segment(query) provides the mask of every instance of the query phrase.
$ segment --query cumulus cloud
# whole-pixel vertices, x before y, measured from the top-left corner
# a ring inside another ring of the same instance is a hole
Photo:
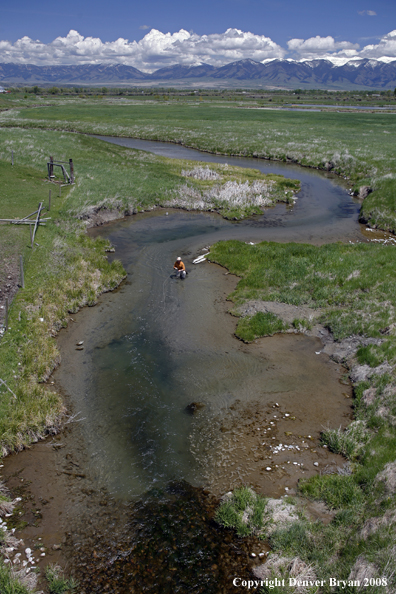
[[[293,39],[288,42],[288,47],[294,59],[301,60],[307,60],[320,58],[329,60],[336,64],[342,64],[352,59],[366,58],[387,61],[392,61],[396,59],[396,29],[381,38],[377,44],[371,44],[364,47],[360,48],[359,44],[355,44],[345,41],[337,42],[332,36],[324,37],[316,36],[306,40],[300,39]]]
[[[12,62],[22,64],[30,63],[40,65],[81,64],[87,63],[100,64],[120,63],[130,65],[145,71],[152,71],[158,68],[178,63],[191,66],[203,63],[220,66],[233,61],[249,58],[258,61],[283,57],[287,51],[267,37],[229,28],[223,34],[199,35],[182,30],[174,33],[163,33],[155,29],[151,30],[138,42],[121,38],[111,42],[103,42],[98,38],[84,37],[72,29],[66,37],[59,37],[47,44],[24,37],[13,43],[6,41],[0,41],[0,62]]]
[[[195,66],[204,63],[219,67],[237,60],[250,59],[264,63],[270,60],[288,57],[298,60],[327,59],[338,65],[355,58],[371,58],[389,61],[396,59],[396,29],[380,39],[378,43],[365,46],[362,50],[359,45],[346,41],[337,41],[331,36],[323,37],[317,36],[306,39],[292,38],[288,43],[288,49],[283,48],[268,37],[231,28],[220,34],[200,35],[182,29],[174,33],[164,33],[152,28],[139,42],[121,38],[114,41],[104,42],[98,38],[81,36],[77,31],[71,30],[66,37],[58,37],[48,44],[25,36],[14,43],[0,40],[0,62],[12,62],[20,64],[52,65],[103,64],[126,64],[147,72],[151,72],[159,68],[177,64]],[[142,24],[141,30],[147,26]]]
[[[308,59],[323,58],[333,54],[338,54],[348,52],[350,56],[355,55],[360,46],[347,41],[338,42],[331,36],[324,37],[316,36],[306,40],[300,39],[293,39],[288,42],[288,48],[298,59]]]
[[[383,57],[396,58],[396,30],[393,30],[381,39],[378,44],[371,44],[364,47],[359,54],[361,58],[373,58],[377,59]]]

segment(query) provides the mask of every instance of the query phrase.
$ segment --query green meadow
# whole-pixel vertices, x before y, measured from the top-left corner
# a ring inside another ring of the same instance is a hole
[[[52,129],[176,142],[191,147],[214,153],[248,156],[296,162],[306,166],[325,169],[331,167],[334,172],[349,179],[352,188],[356,190],[363,185],[368,185],[374,190],[363,203],[362,216],[373,226],[392,230],[396,229],[395,201],[396,179],[396,165],[393,139],[396,132],[395,114],[363,113],[292,112],[266,109],[254,106],[211,101],[200,102],[154,101],[141,101],[123,98],[107,98],[102,100],[65,98],[52,105],[29,108],[26,104],[0,113],[0,126],[22,126],[28,128]]]

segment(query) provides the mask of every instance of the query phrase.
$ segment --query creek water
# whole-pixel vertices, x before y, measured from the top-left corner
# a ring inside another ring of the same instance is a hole
[[[360,203],[348,195],[346,181],[328,172],[328,174],[312,169],[286,163],[270,161],[261,159],[215,155],[184,147],[176,144],[127,138],[97,136],[99,139],[130,148],[149,151],[161,156],[195,161],[225,163],[235,166],[257,169],[264,173],[273,173],[300,180],[301,187],[296,204],[292,207],[286,207],[283,203],[266,210],[264,216],[232,226],[223,224],[218,239],[230,238],[230,228],[234,237],[246,240],[294,241],[316,243],[355,240],[362,238],[358,221]],[[212,235],[208,241],[214,242],[217,236]]]
[[[231,305],[226,300],[238,281],[216,264],[192,265],[192,260],[215,241],[226,239],[322,242],[363,239],[358,223],[359,205],[348,195],[344,182],[309,170],[249,159],[214,156],[172,145],[132,140],[105,138],[110,141],[172,157],[221,162],[270,171],[301,179],[302,188],[295,206],[278,205],[256,218],[241,222],[226,221],[216,214],[163,210],[140,214],[93,230],[93,234],[109,237],[129,277],[115,293],[103,295],[96,307],[83,310],[58,340],[63,362],[54,376],[83,420],[79,427],[84,445],[83,464],[92,488],[105,489],[112,499],[134,511],[120,523],[128,528],[117,539],[96,518],[94,536],[81,523],[77,531],[81,549],[78,575],[84,592],[229,592],[236,571],[248,573],[248,552],[261,544],[241,540],[234,556],[235,540],[227,533],[221,533],[211,519],[217,500],[212,499],[241,484],[251,484],[263,494],[278,497],[295,487],[298,479],[316,474],[315,461],[322,470],[332,464],[342,464],[342,460],[319,447],[318,440],[322,426],[346,426],[351,415],[350,389],[342,379],[342,369],[321,353],[320,339],[299,335],[278,335],[247,346],[233,336],[236,320],[226,312]],[[179,254],[187,265],[188,277],[183,281],[173,277],[173,263]],[[90,563],[92,548],[103,550],[103,564]],[[277,455],[274,448],[283,443],[290,449]],[[84,350],[76,350],[76,343],[84,340]]]

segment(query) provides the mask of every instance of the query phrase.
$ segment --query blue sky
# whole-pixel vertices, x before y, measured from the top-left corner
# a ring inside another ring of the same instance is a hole
[[[32,63],[49,63],[53,59],[66,63],[96,61],[94,44],[82,40],[90,37],[99,39],[103,44],[122,38],[130,41],[125,57],[120,49],[107,45],[104,54],[96,42],[98,51],[97,58],[101,61],[118,61],[150,69],[162,64],[178,61],[179,53],[187,64],[205,60],[216,65],[216,44],[220,45],[218,62],[232,61],[234,53],[237,58],[251,57],[260,61],[277,57],[309,58],[322,57],[326,52],[335,55],[358,55],[368,46],[374,46],[378,51],[365,50],[363,57],[381,57],[377,54],[383,51],[396,59],[396,49],[393,57],[393,39],[387,40],[380,51],[377,46],[391,32],[396,29],[396,0],[390,0],[292,0],[202,0],[198,2],[151,0],[144,1],[108,0],[69,0],[65,2],[18,0],[7,4],[2,0],[0,31],[0,61],[27,62],[30,56]],[[131,43],[141,41],[153,28],[163,34],[184,31],[197,34],[186,41],[182,35],[171,40],[171,46],[184,45],[184,50],[173,54],[168,41],[152,35],[143,44],[146,49],[137,48],[134,54]],[[237,43],[229,34],[226,51],[219,37],[229,28],[254,35]],[[63,58],[51,45],[58,36],[66,39]],[[23,37],[42,41],[42,46],[17,44]],[[318,55],[313,40],[305,44],[289,41],[317,39]],[[202,41],[202,35],[214,36],[211,43]],[[70,30],[77,31],[80,37],[67,37]],[[240,54],[230,51],[240,43]],[[165,43],[166,57],[160,55],[164,50],[161,44]],[[148,42],[155,50],[148,52]],[[264,51],[258,51],[261,43]],[[70,50],[73,45],[77,51]]]

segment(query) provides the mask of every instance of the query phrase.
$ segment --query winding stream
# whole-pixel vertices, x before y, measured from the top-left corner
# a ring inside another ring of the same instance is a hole
[[[273,173],[301,181],[301,189],[296,204],[292,207],[286,207],[283,203],[266,210],[264,217],[258,217],[253,220],[241,222],[231,227],[224,222],[220,229],[217,224],[216,233],[207,238],[211,242],[231,237],[246,240],[296,241],[300,242],[321,243],[350,240],[355,241],[362,238],[358,221],[360,203],[348,195],[346,182],[332,173],[326,173],[296,165],[253,158],[235,157],[215,155],[184,147],[176,144],[135,139],[97,136],[99,139],[130,148],[149,151],[168,158],[185,159],[206,162],[226,163],[235,166],[257,169],[264,173]],[[208,229],[208,234],[214,229]]]
[[[110,139],[126,146],[146,149],[169,156],[229,163],[299,177],[303,187],[295,207],[278,205],[255,219],[236,223],[224,220],[216,214],[157,211],[136,216],[96,229],[93,233],[109,238],[128,273],[128,280],[117,294],[103,297],[99,306],[82,314],[79,328],[64,334],[61,340],[62,364],[56,376],[86,420],[84,424],[92,472],[113,492],[124,497],[138,496],[155,485],[164,485],[171,480],[182,479],[195,486],[209,483],[217,494],[214,468],[209,471],[205,441],[215,444],[216,438],[208,427],[218,424],[236,400],[245,409],[258,400],[266,404],[275,400],[292,414],[298,407],[301,419],[310,418],[311,426],[318,430],[328,421],[345,413],[347,407],[334,365],[323,357],[312,358],[313,353],[320,350],[319,341],[300,336],[280,336],[260,341],[260,347],[243,345],[233,337],[235,319],[225,315],[225,299],[237,282],[216,265],[190,263],[204,248],[221,239],[236,238],[252,241],[263,240],[321,242],[361,238],[357,221],[359,205],[352,200],[339,180],[326,178],[314,171],[251,159],[227,158],[203,154],[180,146],[124,139]],[[186,282],[179,282],[172,278],[172,265],[178,255],[182,256],[190,273]],[[85,341],[83,352],[62,347],[62,341],[71,346],[77,338]],[[188,415],[186,409],[194,401],[204,405],[199,415]],[[279,484],[268,490],[279,493]],[[206,419],[201,428],[198,422],[199,417]],[[245,476],[241,470],[235,476]]]
[[[312,170],[258,160],[215,156],[165,143],[105,138],[110,142],[178,158],[222,162],[301,179],[302,188],[295,206],[277,205],[251,221],[228,222],[215,214],[165,210],[143,213],[94,230],[94,234],[109,237],[128,274],[127,281],[115,293],[103,295],[97,307],[84,309],[58,338],[63,362],[54,376],[83,420],[79,426],[82,443],[79,464],[85,464],[80,486],[107,493],[108,500],[124,510],[109,525],[111,514],[82,511],[79,524],[70,532],[70,555],[79,550],[78,574],[83,592],[203,592],[228,592],[234,571],[247,571],[249,550],[264,546],[248,540],[236,545],[230,533],[220,532],[211,520],[218,496],[238,485],[248,483],[266,495],[278,497],[293,489],[298,479],[316,473],[315,461],[321,467],[342,463],[341,458],[318,448],[319,432],[323,425],[345,426],[351,417],[350,388],[342,379],[342,369],[322,353],[320,339],[297,335],[278,335],[247,346],[234,338],[235,319],[228,315],[226,298],[238,281],[215,264],[192,265],[192,261],[206,247],[221,239],[323,242],[363,240],[358,221],[359,204],[350,197],[342,181]],[[180,254],[190,273],[184,282],[172,278],[172,264]],[[287,453],[275,455],[274,448],[283,442],[291,446]],[[100,562],[92,564],[92,548],[100,558]],[[76,351],[76,343],[83,340],[85,349]]]

